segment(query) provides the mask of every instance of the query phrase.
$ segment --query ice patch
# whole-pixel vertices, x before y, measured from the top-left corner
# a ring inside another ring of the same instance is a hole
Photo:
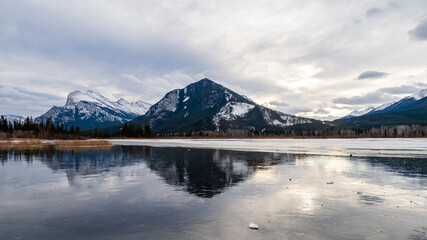
[[[424,139],[398,138],[385,139],[375,138],[376,139],[368,138],[366,139],[243,139],[200,140],[192,139],[164,139],[158,140],[154,139],[146,140],[122,140],[118,139],[110,140],[113,145],[122,145],[162,147],[176,147],[222,149],[248,151],[272,152],[291,153],[319,154],[324,155],[349,156],[350,153],[354,156],[378,156],[378,152],[381,151],[381,157],[427,158],[427,146]]]
[[[191,98],[187,96],[183,101],[184,102],[188,101],[188,100]]]

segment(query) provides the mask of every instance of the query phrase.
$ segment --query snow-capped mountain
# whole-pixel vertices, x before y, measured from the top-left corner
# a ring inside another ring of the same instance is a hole
[[[427,124],[427,89],[424,89],[419,92],[411,96],[406,97],[398,101],[387,103],[371,109],[369,108],[362,114],[358,116],[353,113],[351,113],[345,117],[334,121],[334,124],[343,125],[341,124],[359,127],[384,126],[389,125],[399,125],[422,124]]]
[[[375,110],[377,108],[370,106],[372,107],[369,107],[365,109],[359,110],[355,110],[351,112],[347,115],[342,118],[342,119],[346,119],[360,116],[364,115],[370,112]]]
[[[50,118],[56,123],[63,123],[69,127],[72,125],[78,126],[82,129],[86,129],[122,123],[129,121],[145,113],[152,104],[140,101],[134,102],[129,102],[122,98],[114,102],[94,90],[88,90],[87,92],[77,91],[72,92],[68,95],[67,100],[65,105],[61,107],[54,106],[49,111],[34,120],[37,122],[45,121]]]
[[[424,89],[411,96],[406,97],[398,101],[389,102],[376,107],[372,107],[372,106],[362,110],[356,110],[347,115],[340,119],[347,119],[366,115],[370,115],[379,113],[392,111],[396,109],[404,108],[407,105],[424,98],[427,97],[427,89]]]
[[[7,121],[12,123],[16,121],[23,123],[25,121],[25,117],[21,116],[8,114],[9,115],[2,115],[6,120]]]
[[[398,101],[391,101],[393,102],[389,102],[376,107],[372,107],[372,106],[362,110],[355,110],[350,113],[342,118],[340,119],[345,119],[357,117],[365,115],[372,114],[378,111],[380,111],[391,106],[392,105]]]
[[[424,89],[420,91],[412,96],[412,98],[416,99],[414,100],[419,100],[423,98],[427,97],[427,89]]]
[[[138,123],[150,123],[154,130],[159,133],[166,132],[182,132],[208,130],[217,131],[225,131],[230,129],[263,130],[275,130],[299,124],[320,124],[318,120],[297,117],[292,115],[282,113],[259,105],[245,96],[240,95],[229,89],[206,78],[189,85],[182,89],[177,89],[168,93],[158,102],[151,107],[144,116],[136,118],[133,122]]]

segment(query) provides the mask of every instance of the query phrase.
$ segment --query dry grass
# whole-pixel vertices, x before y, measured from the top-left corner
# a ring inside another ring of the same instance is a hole
[[[55,143],[55,147],[92,147],[107,146],[111,146],[111,142],[104,140],[56,140]]]
[[[12,149],[27,150],[31,150],[41,148],[47,146],[48,143],[40,139],[10,139],[12,140],[8,140],[0,141],[0,148],[3,149],[9,149],[14,148]]]
[[[110,150],[111,148],[111,146],[90,146],[86,147],[76,146],[55,146],[55,149],[61,151],[66,151],[81,152],[95,150],[99,150],[103,151],[106,150]]]
[[[11,139],[14,144],[23,145],[40,145],[47,144],[41,139],[33,139],[27,138],[29,139],[23,138],[21,139]]]
[[[12,139],[10,140],[0,140],[0,149],[7,149],[28,150],[41,149],[49,146],[53,146],[56,150],[73,151],[98,150],[109,150],[112,145],[109,141],[103,140],[58,140],[49,142],[45,140],[37,139]]]
[[[56,150],[72,151],[79,152],[89,150],[109,150],[112,146],[111,142],[104,140],[56,140],[54,145]]]

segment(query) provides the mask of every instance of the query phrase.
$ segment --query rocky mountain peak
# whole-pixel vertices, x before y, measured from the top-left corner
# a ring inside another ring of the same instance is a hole
[[[286,114],[262,107],[258,105],[247,97],[241,95],[209,79],[204,78],[181,89],[176,89],[168,93],[158,102],[151,107],[144,116],[139,117],[134,120],[135,123],[149,122],[156,131],[163,132],[195,131],[204,130],[221,131],[229,129],[257,129],[280,128],[290,126],[295,124],[312,123],[312,120],[301,118]]]

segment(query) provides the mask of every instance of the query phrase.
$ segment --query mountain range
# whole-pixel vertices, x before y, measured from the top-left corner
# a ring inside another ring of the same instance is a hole
[[[111,125],[124,123],[132,120],[138,116],[143,115],[152,104],[140,101],[134,102],[129,102],[122,98],[114,102],[97,92],[89,89],[87,92],[75,91],[69,94],[65,105],[61,107],[54,106],[44,114],[34,120],[37,123],[44,122],[48,119],[52,119],[56,123],[64,123],[67,127],[75,126],[79,126],[82,130]]]
[[[427,89],[423,89],[415,95],[406,97],[400,100],[384,104],[377,107],[370,107],[366,109],[358,111],[354,111],[348,115],[340,119],[333,121],[334,124],[339,125],[343,125],[363,128],[396,125],[425,124],[427,123]]]
[[[21,116],[8,114],[9,115],[3,115],[3,116],[6,120],[8,122],[14,123],[15,121],[23,123],[25,121],[25,117]]]
[[[65,105],[60,107],[55,106],[35,120],[36,124],[49,119],[56,123],[64,123],[67,127],[78,126],[83,130],[100,128],[104,131],[113,132],[120,130],[123,123],[128,122],[138,124],[144,124],[149,123],[155,132],[162,133],[171,133],[201,131],[225,131],[235,129],[250,131],[274,131],[288,129],[318,129],[333,125],[364,128],[395,125],[427,124],[427,88],[414,95],[406,97],[398,101],[386,103],[376,107],[370,107],[365,109],[354,111],[342,118],[329,122],[325,122],[313,119],[299,117],[274,110],[258,104],[252,100],[206,78],[189,85],[184,88],[170,91],[159,101],[153,105],[142,101],[128,102],[122,98],[114,102],[94,90],[72,92],[68,95]],[[12,115],[5,115],[7,120],[13,122],[14,120],[23,121],[24,117]]]

